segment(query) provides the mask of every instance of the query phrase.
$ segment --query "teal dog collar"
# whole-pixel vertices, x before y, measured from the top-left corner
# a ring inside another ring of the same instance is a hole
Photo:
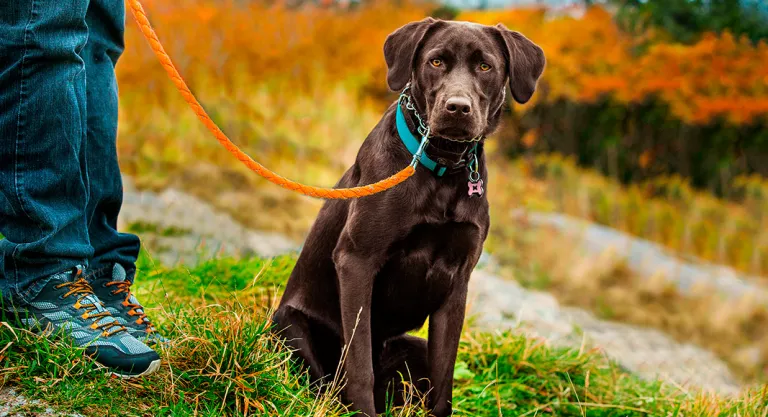
[[[396,118],[396,126],[398,135],[403,143],[414,158],[414,160],[418,158],[419,163],[440,177],[447,171],[445,166],[438,167],[438,164],[423,152],[423,148],[419,145],[426,140],[428,144],[428,130],[424,132],[427,134],[423,136],[421,142],[416,138],[410,130],[406,121],[402,108],[402,100],[399,100],[397,105]],[[421,153],[417,158],[420,148],[421,147]]]

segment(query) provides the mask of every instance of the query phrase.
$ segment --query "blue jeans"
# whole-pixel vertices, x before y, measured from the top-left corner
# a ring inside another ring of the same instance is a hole
[[[24,303],[34,298],[50,276],[80,265],[88,265],[90,270],[107,270],[119,263],[132,272],[141,243],[135,235],[118,233],[116,222],[122,203],[122,184],[117,158],[116,146],[118,99],[114,67],[123,50],[123,40],[125,13],[123,0],[0,0],[0,232],[4,237],[0,242],[0,290],[3,296]]]

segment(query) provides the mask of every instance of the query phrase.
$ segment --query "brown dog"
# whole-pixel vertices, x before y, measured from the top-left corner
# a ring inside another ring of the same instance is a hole
[[[395,122],[399,105],[412,135],[419,138],[417,112],[432,131],[425,154],[438,165],[432,169],[420,164],[413,177],[395,188],[369,197],[347,201],[328,201],[320,212],[293,271],[274,319],[276,327],[302,360],[314,381],[322,381],[336,373],[343,347],[349,346],[343,368],[347,376],[343,399],[370,417],[384,410],[386,396],[404,374],[428,395],[428,405],[436,417],[451,415],[453,371],[464,318],[469,277],[480,256],[489,225],[489,209],[482,182],[487,180],[482,141],[498,127],[504,103],[507,79],[514,99],[522,104],[530,99],[546,62],[541,49],[519,33],[497,26],[427,19],[403,26],[388,37],[384,46],[390,89],[400,91],[408,85],[412,111],[402,100],[392,105],[364,142],[353,165],[344,175],[337,186],[350,187],[372,183],[395,173],[410,162],[414,154],[404,144]],[[405,334],[421,327],[429,316],[428,341]]]

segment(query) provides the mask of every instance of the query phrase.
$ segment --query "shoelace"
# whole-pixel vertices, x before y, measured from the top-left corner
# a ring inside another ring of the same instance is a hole
[[[67,287],[69,291],[63,295],[63,299],[73,295],[80,295],[74,305],[76,309],[84,309],[85,311],[81,317],[86,320],[89,319],[95,319],[90,326],[93,330],[101,330],[104,337],[108,337],[123,331],[127,331],[125,327],[121,325],[115,320],[102,321],[101,318],[112,316],[106,309],[100,311],[97,304],[99,301],[95,299],[95,296],[91,286],[81,275],[75,281],[59,284],[54,287],[58,289]],[[88,303],[84,303],[87,299]]]
[[[114,286],[118,288],[111,292],[115,295],[122,293],[126,293],[126,297],[122,303],[123,306],[130,308],[127,314],[130,316],[138,316],[136,323],[140,325],[145,325],[147,335],[157,331],[156,329],[144,312],[144,308],[140,304],[131,302],[132,294],[130,288],[132,283],[129,281],[113,281],[106,283],[106,286]]]

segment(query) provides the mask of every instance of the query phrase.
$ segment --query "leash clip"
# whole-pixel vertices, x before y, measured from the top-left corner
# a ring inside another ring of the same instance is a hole
[[[427,127],[426,131],[422,138],[421,142],[417,151],[414,155],[410,165],[415,169],[421,159],[423,153],[426,147],[430,143],[428,138],[429,134],[429,128]]]

